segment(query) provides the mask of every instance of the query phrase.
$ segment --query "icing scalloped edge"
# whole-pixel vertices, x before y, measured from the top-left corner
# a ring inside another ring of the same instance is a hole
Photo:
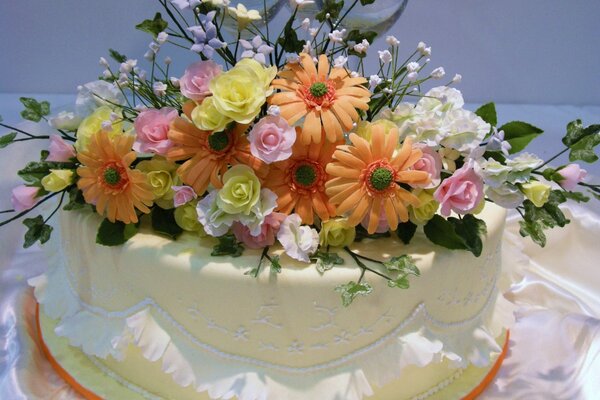
[[[106,311],[83,303],[71,286],[58,252],[53,252],[55,258],[46,274],[28,280],[39,303],[44,305],[44,311],[49,317],[59,320],[55,333],[68,339],[71,345],[81,348],[84,353],[102,358],[110,356],[122,361],[127,347],[132,344],[140,348],[144,357],[151,362],[161,360],[163,372],[170,374],[175,382],[182,387],[192,385],[198,392],[207,391],[211,398],[230,398],[235,395],[241,400],[299,399],[310,398],[359,400],[373,394],[372,384],[382,386],[399,377],[406,366],[413,365],[420,367],[449,358],[457,367],[464,368],[470,363],[483,367],[490,363],[490,353],[500,351],[495,339],[505,327],[512,325],[512,312],[514,306],[494,291],[479,314],[460,325],[451,324],[451,332],[442,332],[435,327],[444,326],[431,317],[423,303],[419,305],[410,316],[389,334],[370,345],[333,362],[307,367],[297,368],[277,365],[246,357],[222,352],[200,342],[175,321],[150,298],[133,308],[140,309],[127,316],[120,312],[108,316]],[[179,332],[168,332],[163,326],[173,325]],[[502,311],[492,313],[491,305]],[[295,392],[293,388],[302,388],[301,393]]]

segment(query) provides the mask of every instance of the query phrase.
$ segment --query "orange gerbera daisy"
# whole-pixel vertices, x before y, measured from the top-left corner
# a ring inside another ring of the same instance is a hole
[[[251,155],[250,146],[245,134],[248,125],[236,124],[233,128],[218,132],[211,132],[198,129],[195,125],[184,118],[178,117],[171,124],[168,136],[174,146],[167,152],[167,158],[172,161],[187,160],[176,170],[184,183],[193,187],[197,194],[202,195],[210,183],[217,188],[222,187],[222,176],[227,170],[229,165],[245,164],[251,167],[259,178],[264,178],[268,167],[260,160]]]
[[[132,148],[135,137],[128,135],[120,135],[111,139],[105,132],[100,131],[92,135],[89,144],[85,150],[78,152],[77,157],[82,164],[76,171],[80,178],[77,183],[78,187],[82,190],[85,201],[90,204],[94,204],[98,213],[107,217],[110,222],[120,221],[127,224],[138,222],[136,208],[144,213],[149,213],[154,197],[146,176],[143,172],[130,168],[131,163],[136,159],[136,155]]]
[[[419,206],[419,199],[400,185],[416,185],[428,184],[430,177],[426,171],[414,171],[409,169],[422,157],[422,151],[412,147],[411,137],[405,140],[400,150],[396,151],[399,137],[396,127],[386,134],[381,126],[373,126],[371,143],[355,134],[349,135],[352,145],[340,146],[333,156],[334,161],[327,166],[326,170],[333,178],[326,183],[326,192],[330,197],[330,203],[337,205],[336,211],[339,216],[349,212],[348,222],[354,226],[361,222],[368,212],[368,233],[375,233],[383,211],[391,229],[396,230],[399,221],[406,222],[409,218],[406,205]]]
[[[329,201],[325,191],[325,182],[330,178],[325,169],[326,165],[332,160],[332,155],[338,143],[313,143],[306,145],[297,140],[292,149],[292,154],[289,159],[271,164],[271,168],[264,185],[278,195],[278,211],[289,215],[293,210],[301,217],[303,224],[313,224],[315,212],[323,222],[335,215],[335,208]],[[296,128],[299,136],[302,129]]]
[[[345,68],[330,68],[327,56],[321,54],[317,67],[310,55],[303,53],[300,57],[300,63],[288,63],[283,71],[278,74],[281,79],[275,79],[272,83],[272,87],[282,90],[268,99],[269,104],[280,106],[281,114],[291,126],[305,116],[301,140],[306,145],[312,142],[319,143],[322,137],[323,129],[328,142],[335,142],[341,139],[344,131],[350,131],[359,117],[357,109],[368,110],[368,104],[371,94],[369,90],[363,86],[367,81],[362,77],[351,77]]]

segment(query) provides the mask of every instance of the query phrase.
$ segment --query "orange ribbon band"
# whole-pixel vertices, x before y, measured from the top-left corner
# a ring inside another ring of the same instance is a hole
[[[41,349],[51,365],[60,377],[66,382],[79,394],[87,400],[102,400],[102,398],[98,396],[78,383],[55,359],[48,348],[43,339],[39,315],[39,303],[36,306],[36,324],[38,333],[38,337]],[[477,387],[476,387],[466,396],[461,400],[473,400],[477,398],[494,379],[501,365],[507,354],[510,334],[508,330],[502,351],[496,360],[494,365]]]

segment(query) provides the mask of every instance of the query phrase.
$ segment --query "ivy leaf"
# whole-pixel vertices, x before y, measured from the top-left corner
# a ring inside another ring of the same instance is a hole
[[[25,106],[25,110],[23,110],[20,114],[22,118],[35,122],[39,122],[43,117],[50,114],[50,103],[46,101],[39,102],[32,98],[22,97],[18,100]]]
[[[0,137],[0,149],[6,147],[13,142],[14,139],[16,138],[17,134],[16,132],[13,132],[9,133]]]
[[[560,204],[566,202],[568,196],[565,192],[558,190],[553,190],[550,194],[548,201],[541,207],[536,207],[529,199],[523,203],[524,207],[524,220],[520,222],[520,234],[524,237],[530,236],[534,242],[544,247],[546,243],[546,237],[543,230],[553,228],[557,226],[562,227],[570,222],[558,206]]]
[[[46,160],[49,155],[50,154],[48,150],[41,150],[40,155],[40,161],[46,161]]]
[[[591,199],[590,198],[582,193],[583,192],[577,192],[567,191],[562,194],[567,198],[575,201],[579,203],[583,203],[587,202]]]
[[[404,275],[394,280],[389,280],[388,282],[388,286],[394,288],[404,289],[408,289],[410,285],[408,278]]]
[[[113,49],[109,49],[109,54],[111,58],[112,58],[119,63],[122,63],[127,61],[127,57],[124,55]]]
[[[473,253],[476,257],[480,257],[483,247],[482,236],[486,234],[487,230],[485,222],[477,218],[471,214],[465,214],[462,219],[452,218],[447,219],[454,225],[454,229],[458,236],[462,238],[467,249]]]
[[[234,235],[228,234],[218,238],[219,243],[213,247],[212,256],[223,256],[228,255],[234,257],[238,257],[242,255],[244,249],[242,245],[237,241]]]
[[[72,185],[74,186],[68,191],[69,197],[69,202],[62,209],[67,211],[79,209],[83,208],[86,204],[85,200],[81,191],[76,185]]]
[[[28,229],[25,234],[23,247],[27,248],[31,246],[38,241],[42,244],[46,243],[50,238],[53,228],[49,225],[45,224],[42,216],[38,215],[37,217],[33,218],[28,218],[23,221],[23,223]]]
[[[160,13],[156,13],[152,20],[148,19],[145,20],[141,23],[135,26],[138,30],[146,32],[151,34],[155,37],[161,32],[165,31],[168,26],[168,24],[162,17]]]
[[[157,206],[152,209],[151,216],[151,222],[153,230],[172,239],[176,239],[184,230],[178,225],[175,220],[174,213],[175,209],[163,209]]]
[[[271,265],[271,271],[276,273],[280,273],[282,270],[281,264],[280,263],[280,259],[279,255],[274,255],[276,256],[272,256],[270,261]]]
[[[497,115],[494,101],[489,103],[485,104],[478,108],[475,112],[475,114],[482,118],[486,122],[493,126],[497,126]]]
[[[501,126],[498,130],[504,131],[504,139],[509,142],[512,147],[509,152],[511,154],[517,153],[525,148],[529,143],[543,132],[543,130],[525,122],[519,121],[512,121]]]
[[[424,232],[427,238],[433,243],[449,249],[458,250],[462,250],[467,249],[461,237],[457,235],[451,222],[436,214],[424,227]]]
[[[388,271],[395,271],[399,272],[404,275],[411,274],[416,276],[420,276],[420,272],[415,263],[413,258],[408,255],[399,256],[393,257],[388,261],[384,262],[383,264]]]
[[[322,274],[331,269],[336,265],[340,265],[344,263],[344,260],[337,253],[333,253],[323,252],[320,251],[316,253],[311,257],[311,262],[316,263],[316,268],[318,272]]]
[[[337,1],[333,0],[324,0],[321,7],[321,11],[314,16],[320,22],[324,22],[328,13],[330,14],[330,20],[336,20],[339,16],[341,11],[344,5],[344,0]]]
[[[520,228],[519,233],[524,237],[530,236],[534,242],[541,246],[541,247],[545,247],[546,243],[546,237],[544,233],[541,225],[535,222],[531,221],[521,220],[519,222]]]
[[[409,221],[403,223],[399,223],[396,232],[397,235],[404,244],[409,244],[417,230],[417,225]]]
[[[589,163],[593,163],[598,160],[598,156],[595,154],[594,149],[600,142],[600,132],[597,132],[590,135],[584,137],[574,144],[570,146],[571,150],[569,155],[569,159],[571,162],[579,160]]]
[[[484,221],[477,218],[470,214],[467,214],[461,219],[451,217],[446,220],[442,216],[436,215],[425,225],[424,230],[426,237],[435,244],[442,246],[449,249],[465,250],[469,250],[478,258],[481,254],[483,246],[481,237],[486,231],[486,226]]]
[[[567,132],[565,136],[562,141],[567,147],[571,147],[585,137],[600,133],[600,125],[598,124],[588,126],[584,128],[581,119],[576,120],[572,121],[567,124]]]
[[[335,289],[335,291],[341,294],[343,307],[349,306],[358,295],[366,296],[371,293],[373,289],[371,285],[366,282],[358,283],[351,281],[346,284],[339,285]]]
[[[120,221],[112,222],[105,218],[101,223],[98,229],[96,237],[96,243],[105,246],[118,246],[123,244],[126,242],[138,232],[138,224],[126,224]]]

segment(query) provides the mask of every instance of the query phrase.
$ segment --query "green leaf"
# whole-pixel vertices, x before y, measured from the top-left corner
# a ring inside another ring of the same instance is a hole
[[[420,272],[414,261],[412,257],[408,255],[399,256],[393,257],[389,260],[383,263],[388,271],[398,272],[405,275],[410,274],[417,276],[420,276]]]
[[[571,147],[585,137],[600,133],[600,124],[591,125],[584,128],[582,124],[582,121],[578,119],[574,121],[569,122],[567,126],[567,134],[563,137],[562,141],[567,147]]]
[[[360,0],[360,4],[364,6],[367,5],[372,4],[376,1],[374,0]]]
[[[41,179],[45,176],[50,173],[50,169],[73,169],[77,166],[73,163],[67,162],[51,162],[44,161],[40,162],[32,162],[28,163],[25,167],[16,173],[30,186],[34,186],[41,187]]]
[[[162,17],[160,13],[156,13],[152,20],[148,19],[144,20],[141,24],[136,25],[136,29],[152,34],[155,37],[161,32],[165,31],[168,26],[168,24]]]
[[[542,172],[543,177],[547,180],[550,181],[559,182],[565,179],[564,178],[564,177],[554,169],[552,168],[545,168]]]
[[[21,117],[27,120],[35,122],[39,122],[43,117],[50,114],[50,106],[49,102],[45,101],[39,102],[32,98],[22,97],[18,100],[25,106],[25,110],[21,111]]]
[[[519,221],[520,227],[519,233],[524,237],[530,236],[534,242],[541,246],[541,247],[545,247],[546,243],[546,237],[540,224],[532,221],[521,220]]]
[[[397,235],[404,244],[409,244],[415,234],[417,229],[417,225],[409,221],[403,223],[399,223],[396,232]]]
[[[575,201],[579,203],[586,202],[587,202],[591,199],[589,197],[585,195],[581,192],[577,192],[565,191],[567,192],[563,192],[563,195],[567,197],[567,198]]]
[[[389,280],[388,282],[388,286],[394,288],[404,289],[408,289],[410,285],[410,283],[407,277],[405,276],[400,276],[400,277],[394,280]]]
[[[38,241],[42,244],[46,243],[50,238],[53,228],[49,225],[45,224],[42,216],[38,215],[37,217],[33,218],[28,218],[23,221],[24,225],[29,229],[25,232],[23,248],[27,248],[31,246]]]
[[[331,270],[335,265],[339,265],[344,264],[344,260],[336,253],[331,253],[318,251],[318,252],[314,254],[311,258],[311,262],[316,263],[316,268],[318,272],[322,274],[329,270]]]
[[[498,130],[504,131],[504,139],[509,142],[512,147],[509,152],[511,154],[517,153],[525,148],[529,143],[543,132],[543,130],[525,122],[517,121],[512,121],[501,126]]]
[[[16,138],[17,134],[16,132],[12,132],[10,133],[9,133],[0,137],[0,148],[4,148],[6,147],[13,142],[14,139]]]
[[[127,61],[127,57],[124,55],[113,49],[109,49],[109,54],[111,58],[120,63]]]
[[[299,40],[296,30],[292,27],[294,20],[290,18],[286,24],[284,28],[284,35],[278,39],[278,42],[285,51],[292,53],[298,53],[302,52],[303,47],[306,42]]]
[[[495,103],[492,102],[485,104],[478,108],[475,112],[475,114],[482,118],[486,122],[493,126],[497,126],[497,115],[495,105]]]
[[[477,218],[471,214],[465,214],[462,219],[452,218],[447,219],[454,225],[454,229],[458,236],[462,238],[467,249],[473,253],[476,257],[480,257],[483,247],[482,237],[486,234],[487,230],[485,222]]]
[[[569,155],[569,159],[571,162],[579,160],[589,163],[593,163],[598,160],[598,156],[595,154],[594,149],[600,142],[600,133],[598,132],[584,137],[570,147],[571,151]]]
[[[172,239],[176,239],[184,230],[178,225],[175,220],[174,213],[175,209],[163,209],[157,206],[152,209],[151,216],[151,222],[153,230]]]
[[[344,5],[344,0],[335,1],[337,0],[324,0],[321,7],[321,11],[316,14],[315,17],[319,22],[324,22],[328,13],[330,14],[330,20],[336,20],[339,16],[341,11]]]
[[[119,221],[111,222],[107,219],[104,219],[99,226],[96,237],[96,243],[105,246],[118,246],[123,244],[126,242],[138,232],[138,224],[126,224]]]
[[[349,306],[358,295],[366,296],[371,293],[373,289],[371,285],[366,282],[358,283],[351,281],[346,284],[339,285],[335,289],[335,291],[341,294],[343,307]]]
[[[46,161],[46,160],[49,155],[50,154],[48,150],[41,150],[40,155],[40,161]]]
[[[424,232],[427,238],[433,243],[449,249],[458,250],[465,250],[466,248],[465,244],[462,238],[457,235],[451,222],[450,222],[439,215],[435,215],[424,227]]]
[[[281,273],[282,269],[282,267],[280,263],[280,259],[279,255],[274,255],[276,256],[272,256],[270,261],[271,271],[277,273]]]
[[[238,257],[242,255],[244,248],[236,239],[234,235],[228,234],[218,238],[219,243],[213,247],[212,256],[223,256],[228,255],[234,257]]]
[[[72,185],[74,186],[68,191],[69,197],[69,202],[62,209],[67,211],[80,209],[84,207],[86,203],[82,193],[76,185]]]

